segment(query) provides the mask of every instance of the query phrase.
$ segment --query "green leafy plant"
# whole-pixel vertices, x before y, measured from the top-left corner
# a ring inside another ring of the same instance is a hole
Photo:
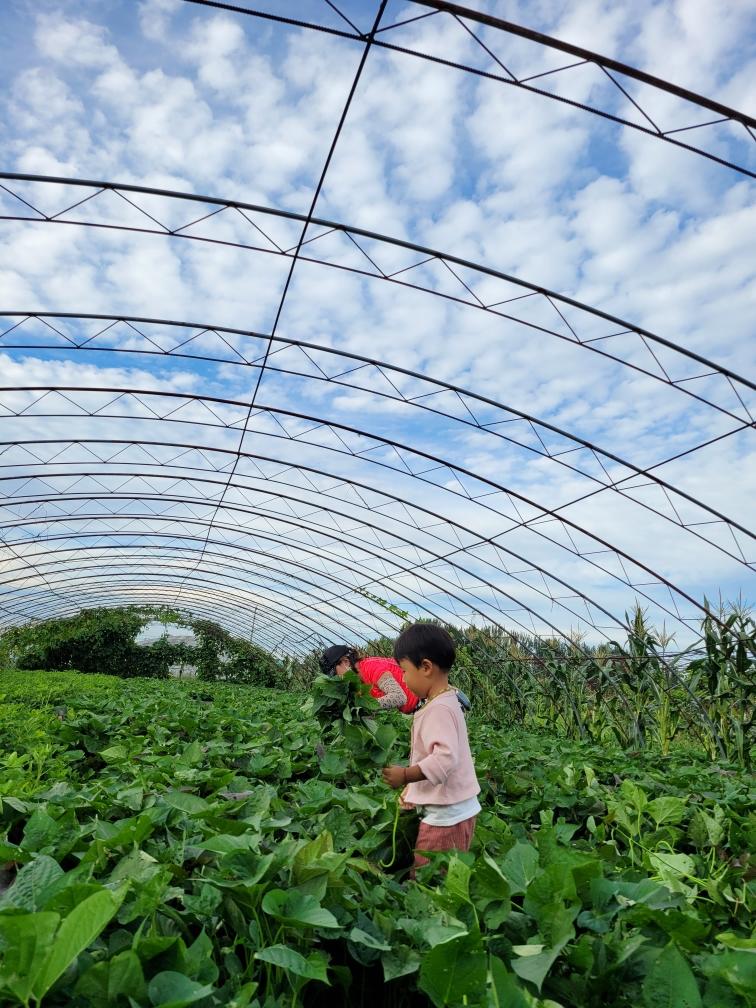
[[[750,854],[756,844],[752,778],[733,762],[713,762],[699,749],[672,746],[666,756],[648,746],[629,755],[618,745],[511,727],[505,731],[475,716],[468,727],[482,790],[475,840],[469,854],[439,854],[408,884],[401,869],[414,819],[396,815],[395,796],[379,778],[386,748],[373,732],[400,728],[389,758],[407,759],[408,722],[379,711],[356,679],[318,681],[310,696],[211,681],[191,682],[16,671],[0,673],[0,1004],[9,1008],[164,1008],[196,1004],[200,1008],[360,1006],[411,1008],[511,1005],[532,1008],[625,1008],[682,1003],[745,1008],[752,1004],[756,886]],[[30,755],[41,740],[22,735],[30,710],[45,738],[46,758],[35,764]],[[388,873],[393,834],[396,824],[397,859]]]
[[[377,702],[370,694],[370,689],[351,669],[343,677],[318,676],[312,683],[309,706],[322,731],[323,758],[340,742],[349,754],[345,775],[375,773],[377,768],[386,765],[397,738],[397,732],[391,723],[392,718],[381,711]]]

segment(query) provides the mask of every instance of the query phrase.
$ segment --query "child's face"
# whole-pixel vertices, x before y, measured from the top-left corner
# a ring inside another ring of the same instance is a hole
[[[349,670],[350,666],[350,662],[349,657],[345,655],[345,656],[338,661],[334,668],[335,673],[340,677],[344,675]]]
[[[403,658],[398,662],[403,671],[405,684],[415,695],[421,698],[426,697],[430,689],[432,672],[432,665],[428,659],[422,659],[420,666],[416,666],[409,658]]]

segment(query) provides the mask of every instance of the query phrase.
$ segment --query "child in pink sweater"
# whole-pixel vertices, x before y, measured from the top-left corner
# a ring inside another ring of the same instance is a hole
[[[453,640],[446,631],[436,625],[419,623],[408,627],[396,641],[394,655],[402,669],[407,687],[426,702],[413,716],[411,753],[408,767],[393,765],[383,769],[383,780],[394,789],[404,788],[402,799],[405,804],[418,806],[421,817],[415,849],[415,869],[429,862],[419,851],[469,850],[480,805],[476,796],[480,790],[471,755],[464,716],[453,687],[449,686],[448,677],[456,656]]]

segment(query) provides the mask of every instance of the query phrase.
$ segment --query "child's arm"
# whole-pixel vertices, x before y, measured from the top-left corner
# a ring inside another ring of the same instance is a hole
[[[405,767],[397,765],[391,765],[383,769],[382,774],[384,782],[394,789],[403,787],[410,783],[415,783],[426,778],[420,766]]]
[[[428,754],[418,764],[408,767],[394,765],[386,767],[383,771],[383,779],[391,787],[395,789],[427,779],[436,785],[445,783],[448,776],[456,767],[458,762],[457,735],[453,719],[448,710],[441,709],[425,712],[420,730],[424,749]]]

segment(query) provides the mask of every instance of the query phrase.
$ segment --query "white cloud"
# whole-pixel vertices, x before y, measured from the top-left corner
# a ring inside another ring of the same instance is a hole
[[[141,0],[138,10],[140,27],[144,37],[152,41],[163,41],[167,38],[172,17],[181,9],[182,0]]]
[[[52,14],[41,11],[37,13],[34,38],[39,53],[48,60],[70,67],[85,69],[103,69],[118,61],[118,54],[116,48],[107,42],[108,31],[105,27],[84,19],[70,20],[58,13]]]
[[[0,369],[5,384],[20,386],[69,386],[115,388],[123,387],[150,390],[185,392],[195,389],[199,381],[199,377],[187,371],[157,373],[136,368],[112,367],[101,367],[85,364],[75,358],[67,360],[51,360],[30,356],[17,357],[3,352],[0,356]],[[112,400],[113,396],[103,392],[102,401]]]

